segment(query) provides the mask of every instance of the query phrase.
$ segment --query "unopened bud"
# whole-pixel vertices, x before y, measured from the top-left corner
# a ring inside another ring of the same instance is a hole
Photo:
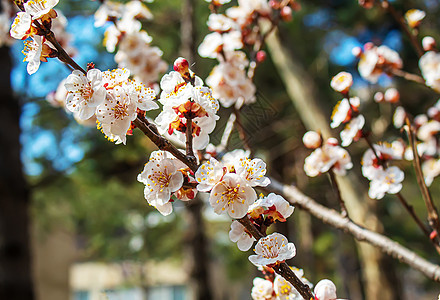
[[[439,118],[440,120],[440,110],[436,107],[430,107],[427,112],[427,113],[429,117],[429,118],[438,120]]]
[[[424,50],[427,51],[431,51],[436,49],[436,42],[434,38],[430,36],[427,36],[422,39],[422,45]]]
[[[337,146],[339,143],[337,139],[332,137],[330,138],[328,138],[326,142],[326,144],[330,145],[331,146]]]
[[[174,70],[180,73],[181,75],[189,73],[189,65],[188,61],[184,58],[182,57],[180,57],[176,59],[173,66]]]
[[[374,4],[374,0],[358,0],[359,5],[367,9],[371,9],[372,8]]]
[[[257,52],[256,55],[256,61],[260,63],[264,61],[265,60],[267,56],[265,51],[263,50],[261,50]]]
[[[385,101],[391,103],[396,103],[398,102],[400,98],[400,94],[398,90],[394,88],[390,88],[388,89],[387,89],[384,95]]]
[[[303,139],[302,139],[305,146],[310,149],[315,149],[321,146],[322,142],[322,140],[321,135],[314,131],[309,131],[304,134]]]
[[[428,122],[428,117],[424,114],[419,114],[421,115],[417,115],[414,119],[414,124],[418,127],[422,126],[423,125]]]
[[[286,22],[288,22],[292,20],[292,11],[291,7],[287,6],[285,6],[281,9],[280,14],[282,19]]]
[[[362,52],[363,52],[361,47],[354,47],[352,50],[353,57],[354,56],[359,58],[361,56]]]
[[[332,78],[330,85],[336,91],[342,93],[347,93],[352,85],[353,83],[353,79],[351,74],[347,72],[340,72]]]
[[[290,8],[291,6],[292,10],[296,12],[301,10],[301,4],[299,2],[295,1],[291,1],[290,4]]]
[[[408,24],[411,28],[416,28],[420,25],[421,21],[425,18],[426,14],[424,11],[416,9],[411,9],[405,13],[405,18]]]
[[[314,289],[315,297],[316,299],[329,300],[335,300],[337,297],[335,284],[331,281],[327,279],[323,279],[317,283]]]
[[[272,9],[277,10],[280,8],[280,4],[279,1],[275,0],[270,0],[269,3],[269,5]]]
[[[95,68],[95,64],[92,62],[88,63],[87,64],[87,71],[88,71]]]
[[[371,42],[368,42],[364,44],[364,50],[371,50],[374,46],[375,45]]]
[[[384,98],[384,94],[381,92],[376,92],[374,96],[374,101],[377,103],[383,102],[385,100]]]

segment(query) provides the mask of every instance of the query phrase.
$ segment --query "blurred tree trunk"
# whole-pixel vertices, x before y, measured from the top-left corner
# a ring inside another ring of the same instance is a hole
[[[20,128],[19,124],[20,110],[19,101],[13,97],[10,81],[10,76],[12,65],[8,47],[0,47],[0,97],[2,104],[0,111],[0,138],[2,145],[0,149],[0,266],[0,299],[27,300],[34,298],[33,286],[31,276],[31,264],[29,224],[29,193],[22,169],[20,154],[21,150],[20,141]]]
[[[190,277],[190,282],[193,293],[193,299],[198,300],[213,299],[210,283],[208,247],[202,213],[203,203],[198,196],[187,203],[185,212],[188,226],[186,232],[186,252]],[[181,31],[181,53],[182,57],[186,58],[190,64],[194,63],[195,55],[195,32],[194,23],[195,19],[194,10],[196,0],[182,0]]]
[[[208,254],[207,239],[205,233],[205,228],[202,215],[203,203],[197,196],[196,198],[188,202],[186,206],[186,218],[187,226],[185,243],[186,249],[186,258],[190,279],[190,283],[193,293],[193,299],[198,300],[213,299],[212,290],[211,291],[209,268],[210,263]]]
[[[277,30],[267,38],[267,46],[275,66],[284,82],[288,94],[297,111],[301,112],[300,116],[306,127],[310,130],[320,131],[327,138],[331,136],[331,132],[328,121],[316,94],[317,89],[314,85],[313,79],[308,74],[299,60],[281,44]],[[389,300],[396,299],[394,290],[394,286],[385,275],[384,269],[382,263],[384,259],[384,255],[377,249],[372,246],[365,243],[357,242],[365,287],[366,299],[371,300],[381,299],[382,300]],[[365,193],[360,187],[356,175],[351,172],[349,176],[337,178],[349,214],[352,219],[359,224],[375,231],[379,232],[383,230],[382,225],[373,212],[373,202],[365,198]]]

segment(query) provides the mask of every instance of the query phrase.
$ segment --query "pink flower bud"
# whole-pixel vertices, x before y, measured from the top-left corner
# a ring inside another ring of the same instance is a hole
[[[421,115],[417,115],[414,119],[414,124],[418,127],[422,126],[423,125],[428,122],[428,117],[426,115],[422,114]]]
[[[365,43],[364,46],[364,50],[371,50],[374,46],[375,45],[371,42],[367,42],[369,43]]]
[[[184,58],[182,57],[180,57],[176,59],[173,66],[174,70],[178,72],[182,75],[190,73],[189,72],[189,65],[188,61]]]
[[[279,9],[280,5],[279,1],[275,0],[270,0],[269,3],[269,5],[271,8],[276,10]]]
[[[362,54],[363,52],[361,47],[355,47],[352,49],[352,53],[354,56],[359,58]]]
[[[400,94],[397,89],[393,88],[390,88],[386,90],[384,97],[386,102],[392,103],[396,103],[398,102],[400,98]]]
[[[377,103],[383,102],[385,100],[384,95],[382,92],[376,92],[374,96],[374,101]]]
[[[374,0],[358,0],[359,5],[363,7],[363,8],[370,9],[372,8],[374,4]]]
[[[256,53],[256,58],[257,62],[261,63],[262,62],[266,59],[267,56],[265,51],[263,50],[261,50]]]
[[[301,10],[301,4],[299,2],[295,1],[291,2],[290,1],[290,5],[293,11],[297,11],[296,12]]]
[[[321,146],[322,142],[322,140],[321,135],[314,131],[309,131],[305,133],[303,137],[303,142],[306,147],[310,149],[315,149]]]
[[[327,138],[326,144],[327,144],[331,146],[337,146],[339,143],[337,139],[332,137],[328,139]]]
[[[284,21],[288,22],[292,20],[292,11],[291,7],[287,6],[285,6],[281,9],[280,13],[281,17]]]
[[[428,116],[432,119],[434,119],[438,120],[440,117],[440,110],[436,107],[430,107],[427,112]]]
[[[427,36],[422,39],[422,45],[424,50],[427,51],[431,51],[435,49],[436,47],[436,42],[434,38],[430,36]]]
[[[317,283],[314,289],[315,297],[318,300],[336,300],[337,297],[336,292],[336,288],[335,284],[331,281],[327,279],[323,279]]]

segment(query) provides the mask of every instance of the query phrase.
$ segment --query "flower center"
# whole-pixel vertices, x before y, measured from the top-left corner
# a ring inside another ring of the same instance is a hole
[[[114,117],[117,119],[122,119],[125,117],[129,116],[128,110],[128,106],[126,103],[122,103],[119,101],[117,101],[117,104],[112,109],[114,112]]]

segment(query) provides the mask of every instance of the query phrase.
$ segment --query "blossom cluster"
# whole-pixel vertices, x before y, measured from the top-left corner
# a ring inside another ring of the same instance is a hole
[[[440,144],[439,140],[440,124],[440,100],[432,106],[429,107],[426,114],[420,114],[414,117],[415,138],[418,140],[416,145],[418,154],[420,156],[422,163],[422,167],[425,183],[429,186],[431,185],[435,177],[440,176]],[[407,114],[401,105],[396,107],[393,119],[395,127],[400,129],[404,125],[404,120]],[[401,150],[403,158],[407,160],[412,160],[414,156],[411,146],[402,145],[403,149]],[[398,145],[397,141],[392,143]]]
[[[142,27],[140,20],[150,20],[154,17],[143,1],[129,1],[125,3],[110,1],[103,1],[100,7],[95,13],[95,26],[100,27],[105,25],[107,21],[111,21],[104,34],[104,45],[109,52],[115,52],[115,60],[118,64],[118,68],[125,68],[129,69],[136,79],[150,86],[158,81],[159,75],[165,72],[168,66],[162,59],[162,51],[157,47],[151,46],[152,38]]]
[[[347,170],[352,168],[351,158],[347,150],[343,149],[335,138],[329,138],[321,146],[321,141],[317,144],[316,149],[305,159],[304,168],[305,173],[310,177],[314,177],[327,172],[331,169],[338,175],[345,175]],[[304,137],[306,146],[311,136],[317,136],[320,138],[318,133],[314,132],[308,132]]]
[[[394,70],[398,70],[402,68],[403,64],[402,60],[397,52],[388,47],[384,45],[376,46],[370,42],[364,45],[363,48],[357,47],[353,49],[353,54],[360,58],[358,66],[358,70],[360,75],[366,80],[372,83],[377,83],[378,79],[383,74],[392,75]]]
[[[256,88],[251,79],[253,73],[246,71],[255,67],[257,61],[264,61],[265,53],[257,48],[261,46],[261,32],[257,28],[258,20],[263,19],[271,22],[280,17],[285,20],[291,19],[292,10],[300,8],[296,1],[239,0],[237,6],[229,7],[221,14],[219,10],[227,1],[212,1],[212,12],[209,17],[207,24],[211,32],[204,39],[198,49],[199,55],[203,57],[217,59],[220,63],[213,68],[206,82],[212,88],[214,97],[218,98],[221,104],[225,107],[234,106],[239,109],[243,104],[249,104],[255,102],[255,96]],[[245,47],[252,47],[257,50],[250,63],[243,51]]]
[[[215,128],[216,122],[219,118],[217,114],[219,107],[218,101],[213,96],[210,89],[204,86],[202,79],[194,74],[189,68],[189,62],[182,58],[178,58],[174,64],[175,70],[163,76],[160,82],[160,86],[162,90],[159,101],[163,106],[162,110],[155,120],[160,133],[174,136],[184,144],[186,140],[186,133],[190,121],[191,123],[193,142],[193,149],[200,150],[206,148],[209,142],[209,135]]]
[[[172,198],[173,194],[177,198],[183,201],[188,201],[194,198],[197,192],[198,191],[190,187],[183,187],[184,183],[194,182],[194,180],[189,174],[188,167],[169,153],[165,151],[158,150],[151,153],[149,161],[145,165],[143,171],[138,175],[137,180],[145,185],[144,196],[148,203],[159,211],[163,215],[170,215],[173,209],[172,204]]]
[[[67,78],[64,85],[67,90],[66,107],[69,111],[78,113],[78,117],[84,121],[95,115],[98,121],[98,126],[109,140],[113,141],[117,144],[121,143],[125,144],[127,132],[131,126],[131,122],[135,120],[139,111],[147,111],[159,108],[155,100],[155,92],[138,81],[129,79],[130,73],[127,69],[118,69],[101,72],[99,69],[89,69],[85,75],[81,71],[75,70]]]
[[[261,269],[265,278],[258,277],[254,278],[251,296],[253,300],[301,300],[303,298],[293,286],[293,285],[280,275],[274,273],[273,269],[265,267]],[[317,283],[314,289],[314,297],[318,300],[337,300],[336,287],[334,283],[328,279],[323,279]],[[304,277],[304,270],[293,267],[290,267],[294,274],[301,280],[303,284],[308,285],[311,289],[313,285],[308,279]]]
[[[25,56],[24,61],[28,62],[27,71],[30,74],[34,74],[39,68],[41,61],[47,61],[47,57],[52,57],[56,54],[55,46],[47,40],[41,32],[43,30],[50,29],[52,24],[52,19],[57,18],[57,13],[53,8],[58,4],[58,0],[29,0],[23,4],[23,11],[18,12],[10,28],[10,36],[16,39],[24,40],[24,50],[22,51]]]
[[[235,150],[224,155],[221,162],[212,157],[201,165],[195,174],[196,181],[198,182],[197,189],[203,192],[211,191],[209,201],[215,213],[219,214],[228,213],[230,217],[238,219],[244,217],[247,213],[250,206],[257,200],[257,195],[253,187],[260,186],[265,187],[271,182],[265,175],[266,171],[266,164],[259,158],[249,159],[244,150]]]

